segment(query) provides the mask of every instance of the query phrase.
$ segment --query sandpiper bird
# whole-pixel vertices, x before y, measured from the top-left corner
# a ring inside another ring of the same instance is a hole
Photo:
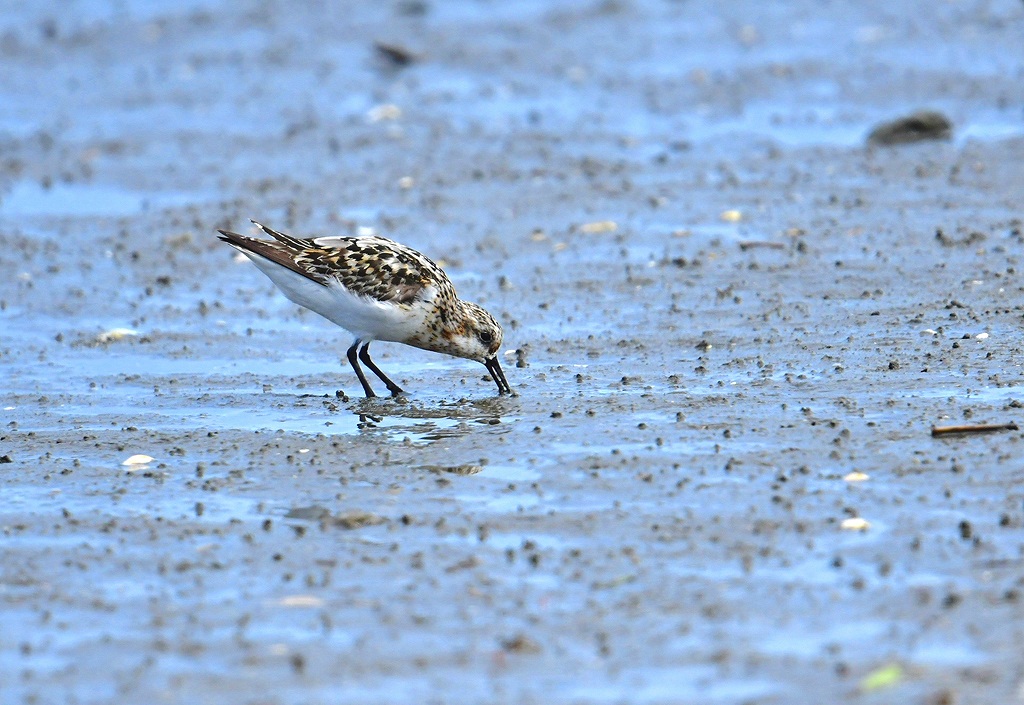
[[[386,386],[393,396],[404,391],[383,373],[371,359],[367,348],[375,340],[399,342],[416,347],[481,362],[497,385],[499,394],[512,393],[497,357],[503,336],[502,327],[481,306],[460,300],[451,281],[433,261],[409,247],[378,236],[296,238],[251,221],[274,240],[262,240],[219,229],[220,238],[248,257],[290,300],[317,313],[351,332],[356,338],[346,354],[368,398],[376,396],[359,366],[360,359]]]

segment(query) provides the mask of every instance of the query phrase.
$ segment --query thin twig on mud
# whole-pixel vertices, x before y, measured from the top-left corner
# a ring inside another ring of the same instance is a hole
[[[739,244],[740,249],[743,251],[756,248],[777,249],[785,249],[786,245],[782,242],[766,241],[741,241]]]
[[[1018,430],[1018,425],[1012,421],[1011,423],[991,424],[956,425],[946,426],[933,426],[931,432],[932,437],[957,434],[985,433],[1008,430]]]

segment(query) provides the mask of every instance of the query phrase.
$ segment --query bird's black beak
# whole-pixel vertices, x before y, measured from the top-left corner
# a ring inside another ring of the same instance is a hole
[[[485,359],[484,364],[498,388],[498,394],[513,394],[509,385],[498,360],[497,356],[493,356]]]

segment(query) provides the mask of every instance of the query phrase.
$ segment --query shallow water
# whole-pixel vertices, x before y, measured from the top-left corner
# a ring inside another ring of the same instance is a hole
[[[17,3],[0,20],[0,315],[0,528],[0,702],[193,702],[784,702],[879,698],[907,702],[1011,702],[1020,691],[1019,548],[1024,538],[1018,432],[932,439],[931,425],[1020,421],[1020,163],[1024,159],[1019,2],[949,3],[922,14],[913,3],[843,5],[736,3],[357,3],[338,14],[310,5],[127,2]],[[379,233],[420,248],[446,268],[462,295],[490,309],[505,325],[504,368],[518,396],[502,399],[479,364],[376,343],[374,359],[410,393],[403,399],[363,400],[344,357],[349,335],[286,301],[261,274],[214,239],[216,227],[247,231],[249,217],[296,234]],[[955,125],[952,141],[867,149],[863,140],[873,125],[925,107],[944,111]],[[400,69],[375,54],[374,39],[407,47],[417,60]],[[868,675],[895,663],[901,675],[875,693]],[[146,465],[121,465],[137,452],[154,458]],[[855,516],[868,521],[865,531],[841,528]]]
[[[147,192],[135,193],[120,187],[73,184],[58,184],[45,187],[31,182],[19,182],[0,200],[0,211],[5,217],[29,219],[36,216],[68,216],[131,215],[152,209],[162,209],[194,203],[199,198],[194,194],[181,193],[173,194],[155,194]]]

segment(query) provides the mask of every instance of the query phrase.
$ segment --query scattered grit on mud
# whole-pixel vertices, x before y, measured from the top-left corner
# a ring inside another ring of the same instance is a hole
[[[1024,464],[1020,431],[932,439],[932,425],[1021,422],[1023,71],[1019,52],[1020,2],[871,5],[650,2],[280,4],[31,3],[0,19],[0,194],[0,489],[0,703],[83,703],[573,703],[1018,703],[1024,691]],[[382,343],[377,359],[411,395],[367,403],[342,359],[347,334],[287,302],[264,277],[214,238],[215,227],[245,228],[249,216],[298,235],[377,231],[441,260],[461,292],[506,322],[506,372],[519,397],[497,398],[482,366]],[[863,146],[872,125],[923,108],[941,111],[954,125],[951,139],[892,148]]]

